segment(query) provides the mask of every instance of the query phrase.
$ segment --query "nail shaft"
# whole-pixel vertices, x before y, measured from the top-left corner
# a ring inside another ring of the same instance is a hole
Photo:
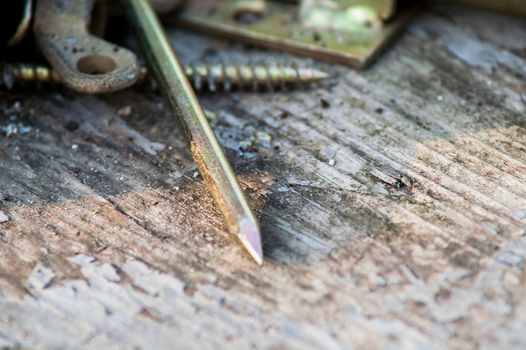
[[[191,152],[203,178],[218,207],[222,213],[229,231],[237,237],[258,264],[262,264],[263,258],[259,225],[251,209],[227,159],[226,158],[186,77],[184,70],[175,56],[158,19],[152,9],[149,0],[125,0],[128,16],[138,35],[145,55],[154,76],[165,96],[172,112],[179,120],[185,130]]]

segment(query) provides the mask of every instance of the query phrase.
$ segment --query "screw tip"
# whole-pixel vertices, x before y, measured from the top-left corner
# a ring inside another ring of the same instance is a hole
[[[260,267],[263,263],[263,253],[261,239],[260,230],[256,222],[252,220],[248,219],[244,219],[240,221],[240,228],[238,234],[239,239],[245,248]]]
[[[321,70],[310,67],[306,68],[297,68],[297,75],[299,80],[305,82],[315,82],[319,81],[324,80],[330,77],[330,74]]]
[[[313,81],[316,81],[328,79],[330,76],[330,74],[326,72],[316,69],[312,69],[312,71],[311,73]]]

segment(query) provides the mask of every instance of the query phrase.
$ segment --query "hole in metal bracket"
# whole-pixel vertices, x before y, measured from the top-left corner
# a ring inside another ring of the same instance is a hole
[[[79,72],[86,74],[94,75],[98,75],[105,74],[109,73],[116,69],[117,65],[113,58],[106,56],[93,54],[91,55],[85,56],[78,60],[76,66]]]
[[[260,21],[264,16],[266,14],[267,6],[265,2],[261,0],[238,0],[232,9],[232,18],[236,23],[248,25],[253,24]]]
[[[257,22],[262,19],[263,15],[263,14],[255,12],[247,11],[240,11],[234,13],[233,17],[236,22],[242,24],[253,24]]]

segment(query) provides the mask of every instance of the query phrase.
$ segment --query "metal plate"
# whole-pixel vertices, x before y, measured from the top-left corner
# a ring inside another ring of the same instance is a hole
[[[420,7],[419,2],[398,11],[391,20],[383,21],[384,17],[391,15],[394,2],[376,1],[369,1],[370,6],[377,14],[378,22],[374,23],[357,21],[349,25],[350,30],[343,31],[339,30],[312,28],[301,22],[298,5],[290,2],[266,1],[264,13],[253,22],[248,23],[238,20],[235,10],[239,0],[201,0],[199,1],[190,1],[182,11],[165,19],[167,23],[175,24],[196,31],[293,53],[331,62],[344,64],[357,68],[363,68],[370,64],[387,45],[404,27]],[[359,10],[363,8],[364,0],[355,0],[356,4],[351,1],[346,1]]]

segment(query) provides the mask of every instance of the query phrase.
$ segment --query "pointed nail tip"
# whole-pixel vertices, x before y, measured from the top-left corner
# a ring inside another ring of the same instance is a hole
[[[252,245],[252,243],[245,240],[242,240],[244,246],[250,255],[259,266],[263,266],[263,254],[261,248],[262,247],[257,245]]]
[[[263,255],[255,254],[257,253],[253,252],[249,251],[250,254],[253,259],[258,265],[258,266],[262,266],[263,264]]]
[[[260,267],[263,263],[263,253],[261,239],[260,230],[257,224],[252,222],[248,223],[245,222],[241,227],[239,233],[239,237],[242,243],[251,256],[256,262]]]
[[[260,268],[261,267],[263,266],[263,259],[262,257],[258,260],[256,260],[256,262]]]

